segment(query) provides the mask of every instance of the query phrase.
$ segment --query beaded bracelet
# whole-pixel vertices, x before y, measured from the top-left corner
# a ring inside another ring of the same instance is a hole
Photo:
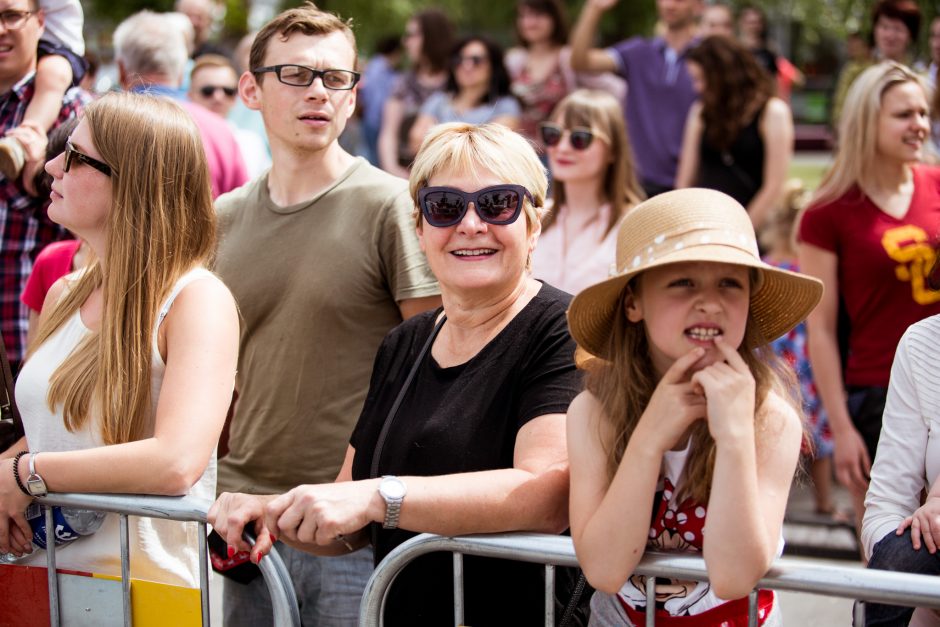
[[[13,459],[13,472],[14,478],[19,489],[27,496],[32,497],[20,477],[18,469],[19,462],[22,457],[28,454],[28,451],[23,450],[17,453]]]

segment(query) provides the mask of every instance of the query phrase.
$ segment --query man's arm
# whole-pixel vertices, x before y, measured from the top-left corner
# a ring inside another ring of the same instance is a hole
[[[615,60],[604,50],[592,47],[599,23],[603,13],[615,4],[617,0],[588,0],[584,7],[572,32],[570,41],[571,49],[571,66],[576,71],[599,72],[617,72],[619,69]]]

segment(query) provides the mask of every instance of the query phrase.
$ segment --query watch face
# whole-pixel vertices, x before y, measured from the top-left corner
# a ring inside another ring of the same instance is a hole
[[[396,500],[404,497],[405,493],[405,487],[404,483],[396,478],[385,478],[380,485],[380,491],[384,498]]]
[[[45,496],[47,493],[47,489],[43,479],[37,476],[34,476],[27,479],[27,491],[34,496]]]

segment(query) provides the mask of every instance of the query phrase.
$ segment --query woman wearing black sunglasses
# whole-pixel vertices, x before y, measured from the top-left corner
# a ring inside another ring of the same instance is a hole
[[[565,316],[570,296],[529,276],[526,264],[540,234],[540,219],[548,182],[534,149],[524,138],[498,125],[447,124],[433,129],[417,155],[410,180],[419,236],[429,264],[440,281],[443,308],[406,321],[387,335],[376,357],[370,390],[336,484],[299,487],[279,497],[223,494],[209,513],[218,531],[237,547],[243,525],[255,519],[259,541],[251,553],[254,560],[271,546],[270,532],[316,554],[342,554],[372,541],[377,562],[404,541],[422,532],[450,535],[527,530],[557,533],[566,528],[568,477],[564,413],[581,387]],[[466,625],[542,625],[542,566],[465,557]],[[449,553],[420,556],[396,578],[385,606],[386,625],[441,625],[453,622],[452,559]]]
[[[494,42],[483,36],[470,36],[458,42],[454,48],[445,91],[434,94],[423,104],[420,115],[411,130],[411,141],[415,149],[419,146],[430,128],[436,124],[452,122],[463,122],[471,124],[498,123],[513,129],[518,128],[521,112],[519,102],[510,94],[510,79],[503,61],[503,50]]]
[[[619,101],[609,93],[591,90],[578,90],[561,101],[548,122],[542,123],[539,128],[542,143],[546,148],[553,179],[553,202],[542,221],[542,234],[539,247],[533,256],[533,275],[572,294],[608,277],[610,267],[615,261],[617,223],[628,209],[646,197],[639,183]]]

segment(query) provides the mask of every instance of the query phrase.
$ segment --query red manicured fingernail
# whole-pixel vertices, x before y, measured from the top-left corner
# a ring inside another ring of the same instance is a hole
[[[273,534],[269,534],[271,535],[269,536],[272,543],[276,543],[277,539]]]
[[[228,558],[231,558],[235,555],[236,551],[234,547],[228,545],[227,550]]]
[[[259,553],[258,554],[256,564],[260,565],[260,563],[263,557],[263,554]]]

